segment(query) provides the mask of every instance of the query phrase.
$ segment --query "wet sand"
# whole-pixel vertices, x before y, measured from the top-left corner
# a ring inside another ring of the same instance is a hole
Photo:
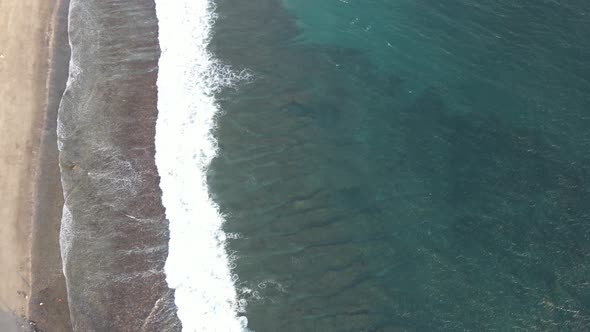
[[[39,330],[52,331],[69,331],[69,313],[59,251],[59,230],[63,197],[57,163],[57,153],[55,133],[55,121],[59,100],[66,80],[68,56],[65,22],[66,5],[58,1],[7,0],[0,2],[0,172],[0,221],[0,327],[1,331],[21,331],[37,326]],[[54,33],[60,34],[54,39]]]

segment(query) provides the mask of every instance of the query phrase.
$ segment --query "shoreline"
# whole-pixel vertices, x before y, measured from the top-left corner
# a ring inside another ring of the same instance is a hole
[[[61,259],[55,260],[55,255],[59,256],[59,229],[63,195],[61,190],[59,173],[54,171],[58,167],[55,127],[55,120],[61,92],[62,70],[55,64],[66,63],[66,80],[68,59],[64,55],[60,41],[64,39],[63,30],[63,11],[67,3],[59,0],[43,2],[14,0],[0,3],[0,65],[0,74],[2,78],[0,85],[0,106],[3,112],[0,116],[1,154],[0,166],[1,180],[0,194],[4,197],[0,210],[3,223],[0,227],[1,251],[0,261],[2,281],[0,291],[0,329],[7,332],[29,330],[69,331],[69,315],[58,314],[51,306],[41,306],[50,318],[45,322],[62,322],[57,325],[37,324],[36,319],[41,316],[33,304],[39,305],[49,280],[55,280],[51,286],[62,296],[66,289],[58,287],[61,273]],[[58,307],[67,306],[67,301]],[[48,230],[57,229],[57,233]]]

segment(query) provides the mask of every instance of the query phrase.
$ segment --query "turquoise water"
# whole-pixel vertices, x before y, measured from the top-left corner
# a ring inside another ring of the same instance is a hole
[[[224,62],[254,75],[251,81],[218,94],[222,110],[215,133],[219,143],[219,155],[212,163],[208,176],[212,195],[226,217],[225,229],[230,235],[228,249],[235,259],[236,285],[241,298],[248,302],[245,313],[254,331],[586,331],[590,325],[590,189],[590,114],[587,107],[590,100],[590,4],[583,1],[447,1],[261,0],[254,3],[234,0],[219,0],[211,50]]]

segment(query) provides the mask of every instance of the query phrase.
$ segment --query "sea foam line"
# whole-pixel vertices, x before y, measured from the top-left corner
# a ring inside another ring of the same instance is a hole
[[[169,286],[175,290],[175,301],[184,331],[247,331],[247,318],[236,315],[240,308],[230,269],[230,260],[225,249],[226,236],[221,228],[223,219],[217,206],[210,198],[206,181],[206,171],[217,150],[216,142],[212,134],[218,109],[214,94],[217,89],[232,82],[236,76],[227,67],[220,65],[207,49],[215,16],[213,3],[209,0],[156,0],[156,10],[159,23],[159,39],[161,51],[158,80],[158,117],[156,127],[156,163],[161,179],[162,199],[170,225],[169,253],[165,267],[166,279]]]

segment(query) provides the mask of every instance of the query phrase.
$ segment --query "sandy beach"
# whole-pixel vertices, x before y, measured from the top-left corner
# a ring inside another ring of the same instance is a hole
[[[55,140],[55,120],[60,91],[65,83],[64,73],[67,56],[65,51],[54,52],[55,41],[54,31],[59,30],[61,34],[58,39],[63,49],[65,27],[58,28],[58,18],[63,19],[63,10],[58,1],[14,0],[1,0],[0,8],[0,198],[0,281],[0,330],[9,332],[32,329],[37,325],[39,330],[56,331],[68,331],[69,319],[58,244],[59,225],[61,214],[62,197],[57,164],[57,152]],[[58,65],[54,70],[50,70],[54,64]],[[52,59],[54,53],[60,58]]]

